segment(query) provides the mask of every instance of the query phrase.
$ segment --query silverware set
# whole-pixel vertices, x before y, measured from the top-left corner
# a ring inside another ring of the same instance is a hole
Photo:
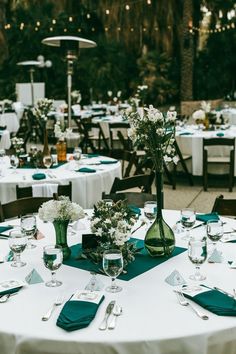
[[[47,312],[47,313],[43,315],[41,319],[43,320],[41,321],[48,321],[50,318],[52,314],[56,307],[62,305],[64,301],[64,296],[60,295],[58,295],[53,304]]]
[[[183,293],[179,290],[174,290],[174,291],[176,294],[180,305],[185,306],[189,306],[195,313],[195,314],[203,320],[207,320],[210,318],[207,315],[199,310],[194,306],[185,298]]]
[[[7,302],[8,299],[12,296],[18,294],[16,293],[7,293],[9,294],[0,295],[0,303],[4,303]]]
[[[118,316],[120,316],[121,315],[123,311],[121,306],[119,306],[114,300],[110,302],[107,307],[105,313],[103,320],[100,325],[99,328],[99,330],[103,330],[110,329],[110,330],[115,329],[117,321]],[[109,319],[111,315],[112,316],[111,320],[109,323]]]

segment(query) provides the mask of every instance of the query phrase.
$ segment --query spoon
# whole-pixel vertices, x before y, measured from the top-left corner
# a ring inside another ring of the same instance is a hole
[[[112,312],[113,316],[113,317],[108,327],[108,329],[115,329],[116,325],[117,317],[121,315],[122,313],[122,307],[116,304],[114,307]]]
[[[10,294],[12,293],[7,293],[9,294],[2,295],[0,298],[0,303],[3,303],[7,301],[11,295],[15,295],[15,293]]]

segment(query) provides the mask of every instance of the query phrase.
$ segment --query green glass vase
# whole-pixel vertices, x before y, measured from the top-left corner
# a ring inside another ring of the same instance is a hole
[[[55,220],[53,223],[55,229],[56,241],[56,245],[57,245],[61,246],[63,254],[63,260],[67,260],[70,256],[71,252],[70,248],[68,247],[67,240],[67,230],[69,222],[69,220]]]
[[[175,238],[174,233],[168,224],[164,220],[162,215],[163,201],[163,178],[161,172],[156,172],[156,180],[157,202],[157,213],[156,218],[148,230],[145,237],[144,243],[147,250],[150,255],[154,257],[163,256],[170,256],[174,250],[175,246]]]

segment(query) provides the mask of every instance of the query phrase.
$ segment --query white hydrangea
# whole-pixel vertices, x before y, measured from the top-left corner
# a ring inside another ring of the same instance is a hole
[[[39,216],[41,220],[54,222],[52,221],[56,220],[68,220],[75,221],[84,217],[84,212],[82,208],[79,204],[72,202],[66,197],[60,197],[60,199],[58,200],[50,200],[47,202],[43,203],[41,207],[39,209]]]
[[[194,120],[204,120],[205,118],[205,111],[201,109],[196,111],[195,111],[192,116]]]

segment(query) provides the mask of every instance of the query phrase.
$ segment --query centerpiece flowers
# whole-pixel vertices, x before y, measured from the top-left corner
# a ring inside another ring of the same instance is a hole
[[[69,222],[78,220],[84,217],[84,212],[81,206],[76,203],[70,201],[68,197],[61,196],[56,200],[50,200],[47,202],[43,203],[38,212],[39,218],[45,221],[49,221],[53,223],[55,229],[56,239],[56,245],[62,246],[63,257],[64,261],[70,257],[71,251],[67,243],[67,230]]]
[[[137,219],[136,215],[132,209],[128,207],[125,201],[119,201],[116,203],[111,204],[104,200],[103,200],[98,202],[94,208],[94,212],[91,218],[91,230],[96,236],[97,245],[95,249],[84,250],[84,255],[96,263],[99,263],[102,259],[104,251],[112,248],[121,250],[123,257],[125,267],[135,259],[135,253],[139,252],[134,242],[130,242],[131,230]]]
[[[11,140],[11,142],[17,156],[19,156],[19,155],[24,153],[24,147],[23,149],[24,141],[22,138],[14,137]]]
[[[167,225],[162,216],[163,200],[163,175],[164,161],[167,163],[172,162],[177,163],[178,159],[175,155],[174,140],[175,142],[175,131],[176,111],[169,111],[165,114],[163,114],[157,109],[150,105],[149,108],[145,108],[141,111],[139,110],[131,112],[128,117],[130,124],[130,128],[128,133],[135,146],[144,146],[148,157],[152,159],[155,168],[156,174],[157,211],[157,215],[155,220],[147,232],[145,239],[145,246],[151,256],[169,256],[173,252],[175,245],[175,241],[174,234],[171,228]]]
[[[207,129],[209,128],[209,117],[211,109],[211,104],[210,102],[202,101],[201,104],[201,109],[198,110],[194,112],[192,116],[194,120],[195,120],[197,124],[203,124],[206,130]]]
[[[53,100],[45,98],[41,99],[39,99],[36,104],[34,108],[33,109],[33,113],[36,118],[41,119],[45,121],[47,121],[47,118],[48,114],[52,109],[53,104]]]

